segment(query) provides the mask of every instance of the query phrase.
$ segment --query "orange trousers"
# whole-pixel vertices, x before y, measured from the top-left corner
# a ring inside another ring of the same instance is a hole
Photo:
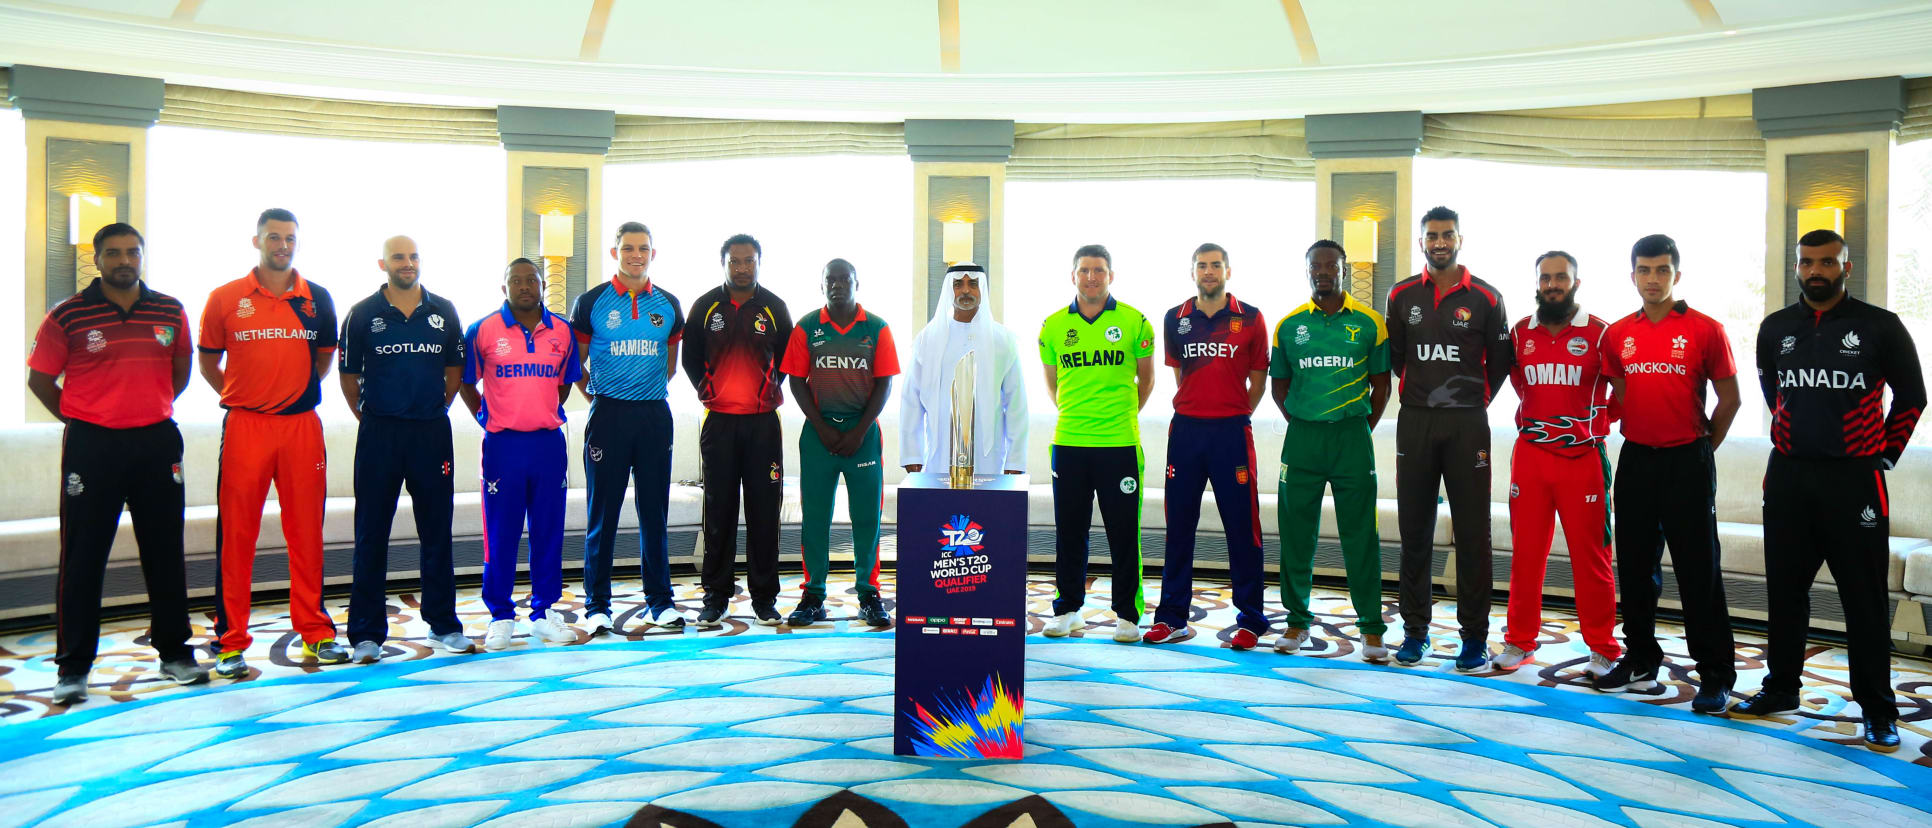
[[[255,556],[265,502],[271,482],[275,485],[286,548],[292,625],[306,644],[335,638],[335,625],[323,607],[321,593],[323,573],[322,525],[326,496],[326,453],[319,416],[313,411],[295,415],[271,415],[233,409],[225,416],[219,468],[218,497],[219,513],[217,551],[219,566],[216,631],[219,652],[245,650],[252,642],[249,624]]]

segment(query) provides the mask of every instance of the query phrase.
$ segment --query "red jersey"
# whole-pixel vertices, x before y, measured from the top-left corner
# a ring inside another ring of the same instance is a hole
[[[190,353],[190,333],[182,304],[172,297],[152,291],[142,282],[138,300],[125,312],[104,296],[98,278],[85,289],[52,308],[41,324],[29,355],[28,366],[35,371],[57,377],[63,375],[60,416],[108,428],[133,428],[170,420],[175,397],[173,361]]]
[[[1601,349],[1609,324],[1578,309],[1570,324],[1554,336],[1532,316],[1519,320],[1509,331],[1516,358],[1509,378],[1520,399],[1516,417],[1520,440],[1566,457],[1580,456],[1593,452],[1606,435],[1612,418],[1610,380],[1602,375]]]
[[[1707,382],[1734,377],[1737,369],[1722,324],[1678,301],[1660,323],[1652,323],[1642,309],[1612,324],[1605,335],[1602,371],[1607,378],[1624,380],[1622,434],[1628,441],[1659,448],[1680,445],[1708,436],[1710,431],[1705,405]]]
[[[1229,295],[1225,307],[1211,316],[1196,308],[1193,298],[1164,314],[1163,331],[1167,365],[1180,368],[1180,381],[1173,405],[1176,415],[1201,418],[1246,417],[1252,413],[1248,392],[1249,372],[1268,370],[1270,343],[1268,329],[1260,310]]]

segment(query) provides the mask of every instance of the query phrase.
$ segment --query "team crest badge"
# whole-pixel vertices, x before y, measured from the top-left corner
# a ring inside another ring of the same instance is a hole
[[[1534,354],[1535,349],[1535,341],[1532,339],[1525,339],[1523,343],[1522,353],[1526,355]]]
[[[1566,347],[1570,354],[1574,356],[1583,356],[1588,352],[1589,344],[1587,340],[1579,336],[1569,340]]]
[[[1182,317],[1177,324],[1177,333],[1181,335],[1185,335],[1190,333],[1192,328],[1191,318],[1187,317]]]
[[[658,313],[654,312],[649,315],[649,320],[654,327],[663,327],[664,323],[664,316]]]
[[[1239,317],[1234,317],[1229,322],[1229,331],[1232,333],[1237,333],[1241,332],[1243,325],[1243,319]]]
[[[1119,488],[1122,493],[1131,494],[1138,490],[1138,482],[1133,477],[1125,477],[1120,480]]]
[[[1347,335],[1349,343],[1353,343],[1357,342],[1357,337],[1361,330],[1361,326],[1344,324],[1344,329]]]
[[[780,482],[782,479],[782,468],[779,462],[773,462],[770,466],[770,480],[773,482]]]
[[[1512,483],[1509,492],[1509,496],[1512,500],[1520,496],[1520,489],[1518,484]]]
[[[601,462],[603,456],[603,452],[601,448],[593,445],[588,447],[588,455],[592,463]]]
[[[181,463],[174,463],[171,467],[172,479],[177,484],[182,484],[184,481],[182,467]]]
[[[1104,335],[1109,342],[1119,342],[1123,335],[1121,329],[1117,326],[1111,326],[1105,331]]]
[[[437,314],[433,313],[428,316],[427,321],[430,326],[434,329],[440,331],[444,330],[444,318]]]
[[[1477,460],[1473,468],[1486,468],[1489,464],[1489,452],[1483,449],[1479,449],[1476,454]]]
[[[1235,474],[1236,481],[1240,485],[1249,485],[1251,478],[1248,467],[1244,465],[1236,467]]]
[[[768,333],[768,326],[765,317],[761,316],[754,317],[753,330],[760,335]]]
[[[1471,310],[1467,307],[1458,307],[1453,313],[1453,325],[1465,328],[1469,327],[1473,314]]]
[[[386,331],[386,320],[380,316],[373,318],[370,327],[371,334],[379,334]]]
[[[560,355],[564,353],[564,343],[560,340],[556,339],[552,339],[548,341],[551,355]]]
[[[172,345],[175,340],[176,333],[172,326],[158,325],[153,327],[154,336],[157,342],[164,347],[168,347]]]

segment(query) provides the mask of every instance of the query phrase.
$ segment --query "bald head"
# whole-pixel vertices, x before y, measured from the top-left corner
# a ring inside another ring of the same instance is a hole
[[[410,237],[398,235],[387,239],[383,245],[382,257],[379,261],[379,267],[387,274],[389,284],[399,290],[410,290],[416,288],[419,277],[419,269],[420,259],[416,243]]]

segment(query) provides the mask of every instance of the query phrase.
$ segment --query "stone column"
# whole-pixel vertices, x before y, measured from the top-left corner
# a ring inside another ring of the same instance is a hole
[[[1312,115],[1305,120],[1306,139],[1311,154],[1316,160],[1316,236],[1344,243],[1351,263],[1349,286],[1351,295],[1379,310],[1384,310],[1387,292],[1394,282],[1410,274],[1415,235],[1412,200],[1413,161],[1422,140],[1422,116],[1419,111]],[[1374,262],[1362,251],[1349,246],[1365,247],[1366,233],[1358,232],[1350,236],[1349,222],[1374,221]]]
[[[28,347],[47,311],[97,277],[92,260],[92,236],[99,227],[118,221],[145,229],[145,174],[147,131],[158,119],[165,93],[162,80],[15,64],[11,70],[8,98],[24,117],[26,145],[25,274],[22,310]],[[25,397],[25,418],[30,422],[50,422],[54,419],[35,399]]]
[[[546,279],[545,305],[554,313],[564,314],[572,301],[607,270],[607,245],[602,244],[601,206],[604,157],[614,136],[615,113],[611,111],[504,106],[497,108],[500,139],[507,152],[507,261],[522,256],[540,263]]]
[[[944,301],[945,271],[956,260],[970,260],[986,267],[991,298],[985,309],[1003,322],[1006,284],[1003,257],[1003,197],[1005,166],[1014,145],[1013,121],[967,120],[908,120],[905,125],[905,140],[914,163],[913,196],[914,249],[911,333],[900,341],[907,342],[933,317],[935,302]],[[949,232],[955,242],[949,258],[947,242]]]

